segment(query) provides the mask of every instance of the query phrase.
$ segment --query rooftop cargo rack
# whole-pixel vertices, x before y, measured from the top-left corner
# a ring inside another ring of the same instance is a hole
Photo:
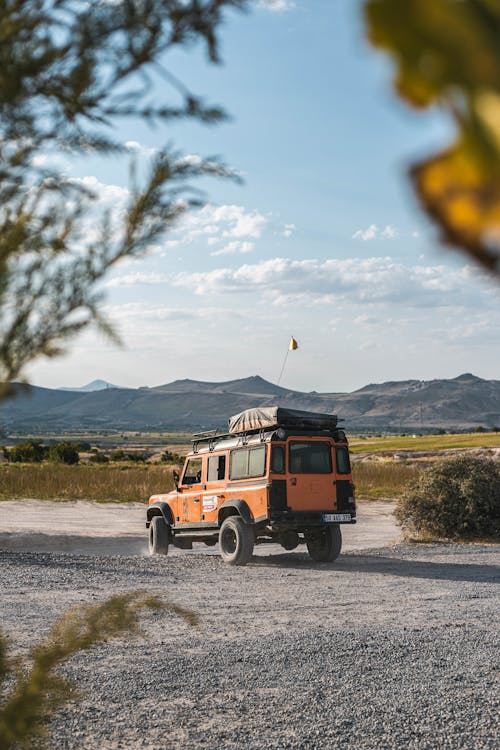
[[[209,450],[213,450],[217,441],[229,438],[242,438],[244,445],[248,436],[260,433],[261,440],[265,440],[265,433],[281,428],[286,429],[294,429],[302,431],[333,431],[337,429],[338,423],[344,421],[336,415],[288,409],[274,406],[274,407],[251,408],[229,418],[229,432],[211,430],[194,434],[192,440],[194,453],[198,452],[199,444],[208,444]]]

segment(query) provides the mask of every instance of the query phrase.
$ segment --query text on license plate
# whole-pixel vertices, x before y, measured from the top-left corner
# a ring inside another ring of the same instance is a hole
[[[322,518],[324,522],[351,522],[351,514],[323,514]]]

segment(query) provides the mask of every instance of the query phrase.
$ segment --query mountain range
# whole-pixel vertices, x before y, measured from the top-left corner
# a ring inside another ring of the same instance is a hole
[[[119,388],[107,384],[97,390],[89,390],[89,385],[79,390],[54,389],[14,384],[15,396],[3,402],[0,408],[0,427],[7,431],[27,434],[73,430],[196,430],[226,427],[229,416],[251,407],[270,405],[337,414],[350,429],[382,430],[413,430],[439,428],[455,429],[500,425],[500,381],[482,379],[471,374],[465,374],[453,379],[438,379],[429,381],[411,380],[368,385],[351,393],[332,393],[300,392],[280,387],[258,376],[223,382],[205,382],[186,379],[150,388]]]

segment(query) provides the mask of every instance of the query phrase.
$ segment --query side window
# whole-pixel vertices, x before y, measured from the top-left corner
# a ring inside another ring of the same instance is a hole
[[[337,472],[340,474],[348,474],[351,472],[348,449],[345,447],[336,447],[336,454]]]
[[[230,477],[232,479],[239,479],[248,476],[248,450],[239,450],[231,452]]]
[[[185,468],[181,484],[186,485],[196,484],[201,482],[202,460],[201,458],[190,458]]]
[[[236,450],[231,452],[230,475],[230,479],[238,479],[263,476],[265,472],[265,456],[266,450],[265,446],[260,446],[255,448]]]
[[[253,449],[249,449],[249,477],[255,477],[262,476],[265,472],[265,454],[266,450],[264,446]]]
[[[216,456],[210,456],[208,459],[208,464],[207,481],[210,482],[222,480],[225,478],[226,456],[224,455],[220,455]]]
[[[271,472],[276,473],[284,473],[285,469],[285,451],[284,446],[278,445],[273,445],[271,453]]]

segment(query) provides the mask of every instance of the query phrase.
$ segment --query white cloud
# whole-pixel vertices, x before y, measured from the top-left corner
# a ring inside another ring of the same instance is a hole
[[[105,286],[109,288],[126,287],[131,287],[139,285],[153,285],[162,284],[167,282],[171,279],[168,275],[151,272],[141,272],[136,272],[115,277],[106,282]]]
[[[290,224],[285,224],[284,227],[282,234],[285,238],[289,238],[295,231],[296,229],[296,225],[292,223],[288,223]]]
[[[128,189],[120,186],[101,182],[94,176],[86,176],[82,178],[69,178],[68,182],[82,187],[94,194],[99,198],[100,203],[105,203],[110,204],[110,207],[123,208],[127,199],[130,194]]]
[[[181,244],[189,244],[200,239],[205,241],[212,246],[220,242],[227,242],[228,239],[247,240],[260,238],[268,222],[268,217],[257,210],[249,211],[242,206],[234,204],[225,204],[221,205],[207,204],[200,209],[187,213],[180,222],[175,231],[175,236]]]
[[[392,225],[386,225],[386,227],[381,231],[379,235],[381,239],[394,239],[400,236],[399,230]]]
[[[176,286],[189,289],[198,295],[256,293],[278,305],[294,305],[337,304],[341,301],[348,303],[361,303],[366,305],[397,304],[407,307],[422,307],[457,306],[459,300],[464,304],[478,304],[479,296],[478,289],[471,284],[471,268],[454,269],[441,265],[410,265],[389,257],[374,257],[370,258],[330,259],[325,261],[314,259],[295,260],[287,258],[273,258],[253,264],[245,264],[236,269],[227,267],[203,273],[181,273],[174,277],[172,283]],[[482,277],[482,292],[479,299],[486,305],[489,293],[493,296],[495,287]],[[481,276],[476,272],[476,279]]]
[[[272,11],[277,12],[283,12],[291,9],[295,7],[295,3],[294,0],[259,0],[259,7]]]
[[[151,156],[158,152],[156,148],[146,146],[136,141],[130,140],[124,144],[126,149],[139,155],[144,156]]]
[[[255,243],[247,241],[241,241],[235,240],[230,242],[222,248],[211,253],[212,256],[218,256],[238,253],[243,254],[251,252],[255,247]]]
[[[371,224],[367,229],[357,229],[352,236],[352,239],[356,239],[364,241],[379,240],[390,240],[407,237],[416,238],[420,236],[418,231],[413,231],[409,233],[403,232],[395,226],[391,224],[387,224],[383,229],[379,227],[375,224]]]
[[[360,239],[364,241],[367,241],[375,239],[379,230],[376,224],[372,224],[365,230],[358,229],[352,236],[353,239]]]

